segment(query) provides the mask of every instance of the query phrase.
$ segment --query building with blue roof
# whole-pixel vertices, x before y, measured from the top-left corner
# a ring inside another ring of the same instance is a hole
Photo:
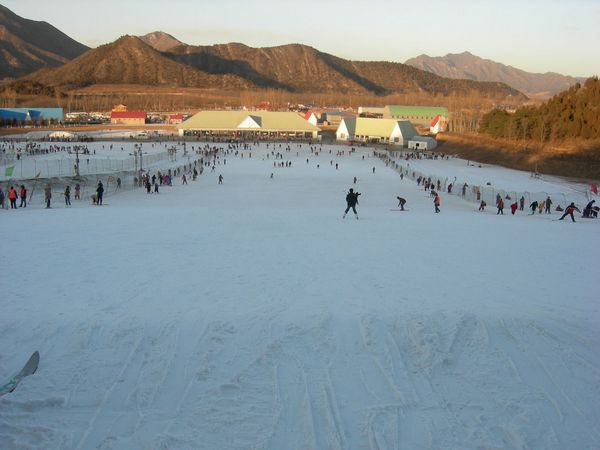
[[[8,121],[17,120],[15,121],[27,122],[51,121],[62,122],[64,118],[64,113],[62,108],[0,108],[0,120]]]

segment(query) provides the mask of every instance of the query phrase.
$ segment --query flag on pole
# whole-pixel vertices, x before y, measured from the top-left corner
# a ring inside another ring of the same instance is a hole
[[[14,167],[15,167],[14,165],[5,168],[5,176],[7,176],[9,177],[13,175]]]

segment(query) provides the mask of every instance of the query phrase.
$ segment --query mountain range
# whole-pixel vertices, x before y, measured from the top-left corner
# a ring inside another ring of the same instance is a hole
[[[537,97],[548,97],[563,91],[577,83],[585,81],[585,78],[577,78],[550,72],[546,73],[531,73],[506,65],[476,56],[468,52],[456,54],[450,54],[440,57],[434,57],[423,55],[407,60],[405,64],[448,78],[459,79],[468,79],[476,81],[493,81],[502,82],[530,96]]]
[[[155,32],[139,37],[126,35],[111,43],[91,49],[77,42],[47,23],[21,18],[0,4],[0,78],[19,79],[12,86],[14,90],[46,87],[62,91],[91,87],[99,85],[182,87],[233,91],[273,89],[296,93],[331,93],[373,96],[381,96],[401,94],[450,95],[464,96],[473,94],[488,98],[526,99],[520,92],[539,92],[539,83],[550,86],[550,79],[555,80],[547,90],[558,89],[559,80],[569,87],[566,77],[555,74],[543,74],[544,80],[534,85],[534,75],[465,53],[459,58],[447,59],[445,70],[442,62],[423,56],[403,63],[346,60],[305,45],[293,44],[262,48],[254,48],[238,43],[203,46],[187,45],[165,32]],[[493,64],[518,72],[520,77],[499,77],[491,74]],[[518,78],[522,81],[518,88],[513,85]]]
[[[48,23],[25,19],[15,14],[4,6],[0,5],[0,78],[17,78],[44,67],[57,67],[89,50],[88,47],[72,39]]]

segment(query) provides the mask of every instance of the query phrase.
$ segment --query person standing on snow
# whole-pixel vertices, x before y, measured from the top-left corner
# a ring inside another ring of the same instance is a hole
[[[64,194],[66,206],[70,206],[71,205],[70,196],[70,187],[68,184],[65,189]]]
[[[21,185],[20,194],[21,203],[20,201],[20,207],[26,207],[27,205],[27,190],[24,185]]]
[[[548,196],[545,202],[545,212],[546,214],[550,214],[551,213],[551,209],[552,201],[550,197],[551,196]]]
[[[510,205],[512,215],[515,215],[515,213],[517,210],[518,206],[517,202],[515,202]]]
[[[349,191],[346,196],[347,207],[344,213],[343,218],[345,218],[349,210],[352,208],[353,211],[355,215],[356,219],[358,219],[357,211],[356,210],[356,206],[358,203],[358,198],[361,194],[357,192],[356,192],[351,188],[350,187]]]
[[[50,208],[51,206],[51,196],[52,198],[51,192],[51,188],[50,184],[47,184],[44,190],[46,206],[46,208]]]
[[[436,193],[434,200],[435,212],[435,213],[439,213],[440,211],[441,198],[440,198],[439,194]]]
[[[522,196],[519,201],[519,210],[522,211],[524,210],[525,199],[524,196]]]
[[[501,214],[503,215],[504,202],[502,198],[500,196],[497,201],[497,215]]]
[[[574,203],[572,202],[565,210],[564,214],[563,215],[559,220],[563,220],[567,215],[571,215],[570,216],[573,222],[575,222],[574,216],[573,213],[575,211],[580,212],[580,210],[576,207]]]
[[[218,178],[218,184],[223,184],[223,176],[221,173]]]
[[[10,203],[10,208],[13,209],[17,209],[17,207],[16,202],[18,197],[16,189],[12,186],[11,185],[8,191],[8,196]]]
[[[97,196],[97,201],[96,205],[102,205],[103,195],[104,190],[103,185],[101,181],[98,181],[97,190],[96,188]]]

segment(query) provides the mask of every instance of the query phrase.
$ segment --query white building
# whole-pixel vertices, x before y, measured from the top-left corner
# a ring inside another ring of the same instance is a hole
[[[370,143],[379,143],[404,146],[407,146],[410,139],[417,135],[417,131],[411,123],[407,121],[399,121],[391,119],[386,119],[364,118],[359,117],[357,118],[344,118],[341,122],[336,132],[336,139],[342,141],[356,141]]]
[[[417,135],[410,139],[408,143],[408,148],[418,150],[431,150],[437,147],[437,142],[435,138],[428,136],[419,136]]]

